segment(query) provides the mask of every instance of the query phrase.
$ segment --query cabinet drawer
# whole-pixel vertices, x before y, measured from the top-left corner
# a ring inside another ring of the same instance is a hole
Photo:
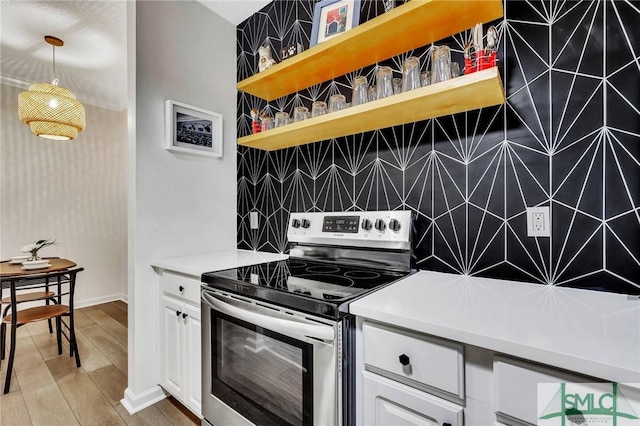
[[[496,390],[496,416],[499,421],[507,425],[538,424],[538,409],[537,404],[539,383],[592,383],[597,380],[534,364],[497,355],[494,359],[494,375]]]
[[[364,403],[363,418],[361,424],[366,425],[386,426],[393,425],[437,426],[448,423],[452,426],[463,426],[463,407],[413,388],[404,385],[369,372],[363,371]]]
[[[166,293],[178,297],[183,298],[188,301],[199,304],[200,302],[200,296],[201,282],[195,278],[166,271],[161,272],[160,279],[162,290]]]
[[[386,326],[365,322],[363,327],[364,341],[364,361],[368,370],[383,374],[407,384],[420,388],[426,386],[429,391],[433,389],[443,391],[445,397],[454,395],[457,399],[464,400],[464,368],[463,345],[407,331],[394,329]]]

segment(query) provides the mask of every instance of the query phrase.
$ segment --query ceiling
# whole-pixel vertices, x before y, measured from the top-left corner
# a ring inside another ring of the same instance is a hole
[[[52,35],[62,39],[66,44],[55,49],[56,63],[56,73],[60,85],[72,91],[81,102],[118,111],[126,109],[127,105],[127,2],[110,0],[98,1],[30,1],[18,0],[6,1],[0,0],[0,82],[24,88],[35,82],[48,82],[53,80],[52,47],[44,41],[44,35]],[[236,26],[266,4],[271,0],[201,0],[202,4]]]

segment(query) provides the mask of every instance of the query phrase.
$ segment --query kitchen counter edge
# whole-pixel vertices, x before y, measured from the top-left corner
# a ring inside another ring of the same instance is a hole
[[[166,270],[194,277],[200,280],[202,274],[208,272],[217,271],[251,265],[287,259],[289,256],[285,254],[246,250],[235,249],[237,250],[226,250],[166,258],[154,260],[150,263],[152,267],[162,270]]]
[[[351,304],[349,312],[363,318],[472,345],[508,355],[603,379],[624,383],[635,383],[640,388],[640,297],[595,291],[425,271],[420,272],[365,297]]]

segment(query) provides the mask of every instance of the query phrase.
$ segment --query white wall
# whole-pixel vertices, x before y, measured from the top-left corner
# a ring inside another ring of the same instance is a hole
[[[192,1],[141,1],[128,15],[128,22],[136,22],[135,36],[129,35],[129,43],[135,42],[135,127],[135,174],[130,201],[136,208],[130,208],[130,248],[134,247],[131,276],[133,281],[129,283],[129,381],[123,404],[130,411],[137,411],[161,397],[157,382],[157,359],[158,289],[156,276],[150,264],[153,259],[236,248],[236,134],[235,126],[236,108],[236,61],[235,26],[200,4]],[[224,118],[224,156],[220,159],[175,154],[164,150],[165,102],[168,98],[222,114]]]
[[[57,256],[73,260],[86,269],[78,277],[76,300],[78,307],[126,297],[127,231],[126,227],[127,161],[127,113],[85,105],[87,122],[86,129],[73,141],[68,142],[48,140],[34,136],[28,127],[19,121],[17,111],[17,96],[23,89],[3,84],[0,87],[1,109],[0,136],[0,258],[4,259],[18,254],[23,245],[40,239],[55,238],[58,245],[45,248],[39,254],[46,256]]]

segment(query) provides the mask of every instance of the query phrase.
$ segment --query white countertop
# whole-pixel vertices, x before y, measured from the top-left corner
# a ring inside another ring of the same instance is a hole
[[[203,273],[275,261],[287,259],[289,256],[285,254],[270,253],[266,252],[243,250],[226,250],[220,251],[176,257],[155,260],[151,262],[151,266],[161,269],[168,270],[200,278]]]
[[[427,271],[420,272],[356,301],[350,305],[350,312],[363,317],[449,339],[607,380],[625,383],[640,383],[640,298],[634,296],[473,277]]]

